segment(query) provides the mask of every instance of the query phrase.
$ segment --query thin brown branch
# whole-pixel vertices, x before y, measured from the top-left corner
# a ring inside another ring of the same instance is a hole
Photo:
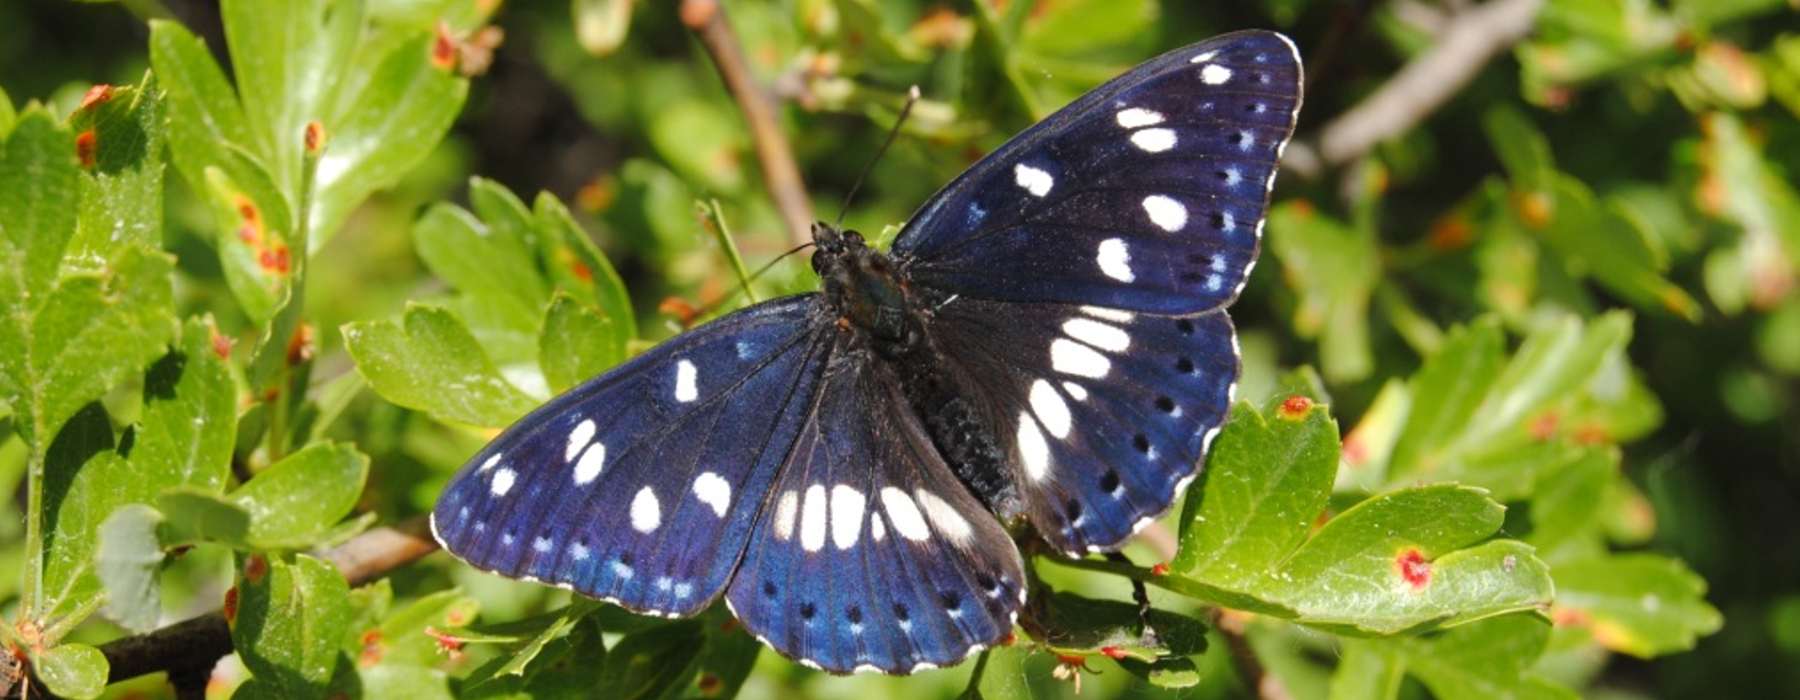
[[[1306,174],[1309,167],[1338,167],[1359,159],[1378,144],[1407,132],[1442,106],[1480,71],[1493,57],[1524,38],[1532,28],[1544,0],[1490,0],[1449,17],[1437,32],[1438,38],[1432,47],[1409,62],[1375,93],[1325,127],[1317,139],[1316,154],[1302,148],[1298,158],[1290,159],[1290,165]]]
[[[1250,620],[1251,614],[1223,609],[1215,609],[1210,621],[1212,625],[1226,640],[1232,663],[1243,684],[1253,690],[1258,698],[1265,700],[1294,700],[1294,696],[1278,676],[1268,673],[1248,639],[1245,627]]]
[[[173,683],[178,679],[205,678],[219,659],[233,652],[229,629],[221,613],[214,612],[141,635],[114,640],[100,648],[110,664],[108,684],[158,672],[169,672]],[[438,549],[422,517],[397,526],[374,528],[325,553],[324,558],[338,568],[352,586],[377,578]]]
[[[681,20],[693,31],[712,59],[749,125],[767,188],[788,229],[790,240],[796,247],[810,242],[811,225],[816,220],[811,203],[788,141],[777,115],[773,99],[751,74],[741,46],[717,0],[683,0],[680,9]]]

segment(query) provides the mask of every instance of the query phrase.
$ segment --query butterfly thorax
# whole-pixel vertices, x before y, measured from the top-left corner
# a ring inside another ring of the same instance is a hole
[[[924,326],[930,307],[941,300],[922,299],[888,255],[868,246],[858,231],[843,231],[823,222],[815,224],[812,232],[818,249],[811,262],[820,277],[828,306],[837,313],[838,328],[852,336],[849,346],[876,355],[895,373],[898,385],[937,449],[960,480],[996,514],[1006,521],[1024,515],[1024,507],[990,425],[957,388],[960,382]]]

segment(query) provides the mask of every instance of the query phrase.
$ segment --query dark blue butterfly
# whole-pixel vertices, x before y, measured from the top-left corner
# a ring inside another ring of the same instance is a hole
[[[1165,512],[1193,477],[1227,414],[1241,364],[1227,313],[1256,258],[1271,182],[1300,105],[1301,66],[1293,44],[1279,34],[1256,31],[1225,35],[1163,55],[1105,84],[1028,130],[954,180],[910,220],[887,255],[867,247],[859,234],[817,224],[813,262],[824,289],[755,305],[683,334],[560,396],[521,420],[476,456],[446,487],[432,518],[443,547],[481,569],[559,585],[651,615],[697,614],[722,594],[749,631],[787,657],[833,672],[904,672],[951,664],[1008,637],[1027,592],[1021,557],[1003,524],[1024,520],[1054,548],[1075,557],[1119,548],[1135,531]]]

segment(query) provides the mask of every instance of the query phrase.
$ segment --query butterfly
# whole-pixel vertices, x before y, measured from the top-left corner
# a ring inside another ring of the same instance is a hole
[[[1007,526],[1026,523],[1053,549],[1072,557],[1115,550],[1168,509],[1197,473],[1228,413],[1240,367],[1235,331],[1225,309],[1241,291],[1257,256],[1272,182],[1301,101],[1301,65],[1294,44],[1278,33],[1244,30],[1160,55],[1090,92],[1008,142],[949,183],[914,215],[883,254],[854,232],[816,223],[812,264],[823,289],[749,306],[673,338],[555,398],[517,422],[477,454],[446,486],[432,514],[432,530],[445,549],[477,568],[572,589],[646,615],[696,615],[722,596],[747,630],[784,656],[825,671],[902,673],[954,664],[1009,637],[1028,592],[1023,561]]]

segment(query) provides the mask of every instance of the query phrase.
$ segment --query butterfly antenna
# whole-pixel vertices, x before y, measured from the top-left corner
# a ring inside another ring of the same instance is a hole
[[[833,226],[841,229],[842,220],[847,212],[855,195],[868,175],[897,137],[913,106],[921,97],[920,89],[915,85],[910,88],[905,102],[894,125],[874,157],[870,159],[855,180],[847,193],[839,214]]]

